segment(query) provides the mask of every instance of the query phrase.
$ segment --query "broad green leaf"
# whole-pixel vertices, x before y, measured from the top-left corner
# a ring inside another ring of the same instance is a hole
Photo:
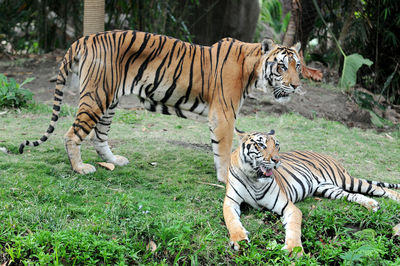
[[[371,121],[376,127],[380,128],[384,127],[385,124],[383,119],[379,117],[376,113],[370,110],[368,110],[371,116]]]
[[[25,84],[30,82],[36,78],[33,77],[31,77],[26,79],[20,84],[20,88],[21,87]]]
[[[365,64],[366,65],[371,66],[373,62],[371,60],[363,58],[360,54],[355,53],[344,57],[344,62],[341,79],[340,82],[340,87],[345,88],[349,88],[355,85],[356,81],[356,75],[358,70],[361,66]]]
[[[395,73],[396,73],[396,68],[394,72],[393,70],[393,72],[387,79],[384,84],[383,89],[384,90],[389,86],[393,78]]]

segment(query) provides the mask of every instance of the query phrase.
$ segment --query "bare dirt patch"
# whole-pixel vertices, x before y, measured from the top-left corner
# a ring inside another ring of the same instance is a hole
[[[308,92],[302,96],[295,95],[290,102],[284,104],[276,103],[261,92],[255,90],[252,94],[244,103],[241,110],[241,115],[250,115],[260,112],[277,115],[289,112],[297,113],[310,119],[321,117],[329,120],[338,121],[350,127],[373,128],[369,112],[362,109],[352,100],[350,96],[337,90],[324,88],[319,86],[309,85],[305,82],[304,89]],[[55,83],[49,81],[58,73],[58,68],[64,52],[62,51],[57,51],[43,55],[32,55],[28,57],[10,58],[4,56],[0,58],[0,73],[3,73],[10,77],[16,78],[17,82],[21,82],[28,77],[35,77],[35,80],[25,86],[31,90],[34,94],[34,100],[41,103],[52,104]],[[64,103],[76,106],[78,102],[79,93],[77,89],[66,89],[64,95]],[[126,96],[120,103],[119,107],[129,109],[141,106],[138,100],[133,96]]]

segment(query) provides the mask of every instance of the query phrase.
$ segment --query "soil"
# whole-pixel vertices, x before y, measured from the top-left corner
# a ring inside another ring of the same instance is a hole
[[[288,103],[281,104],[274,101],[260,91],[254,91],[244,103],[241,110],[241,115],[250,115],[259,112],[278,115],[289,112],[297,113],[310,119],[317,117],[321,117],[329,120],[338,121],[350,127],[370,128],[374,128],[369,112],[362,109],[352,100],[350,96],[336,89],[328,89],[321,86],[317,83],[304,82],[303,87],[306,92],[306,95],[294,95]],[[11,78],[15,78],[17,82],[21,82],[29,77],[36,77],[33,81],[24,86],[33,92],[35,101],[47,104],[52,104],[55,83],[50,81],[56,76],[60,62],[64,52],[60,50],[54,52],[42,55],[32,55],[23,57],[11,58],[4,56],[0,57],[0,72]],[[79,93],[77,89],[65,89],[63,102],[76,106],[78,102],[78,95]],[[128,109],[141,107],[139,101],[133,96],[127,96],[122,99],[119,107]]]

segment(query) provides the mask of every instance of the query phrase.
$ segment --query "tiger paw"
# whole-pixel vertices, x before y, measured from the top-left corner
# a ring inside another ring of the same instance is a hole
[[[113,156],[115,157],[115,160],[109,162],[115,164],[119,166],[121,166],[125,165],[129,163],[129,160],[125,157],[118,155]]]
[[[231,248],[235,250],[235,251],[239,251],[240,247],[239,243],[237,242],[241,242],[239,241],[230,241],[230,244]],[[245,241],[244,240],[248,242],[246,243],[250,243],[250,240],[247,238],[243,240],[240,241]]]
[[[371,200],[369,203],[369,205],[370,207],[368,208],[375,212],[380,208],[379,203],[376,201],[372,199]]]
[[[83,163],[81,164],[75,168],[73,170],[78,173],[83,175],[86,174],[94,173],[96,170],[96,168],[92,165]]]
[[[242,231],[231,235],[230,240],[231,240],[230,243],[231,248],[232,248],[236,251],[238,251],[240,248],[239,242],[244,240],[248,242],[246,243],[250,243],[250,241],[248,237],[248,232],[246,231]]]
[[[364,201],[364,202],[361,204],[369,210],[373,210],[371,211],[375,212],[380,208],[379,204],[376,200],[368,198],[369,197],[363,197]]]
[[[302,245],[300,244],[296,244],[298,245],[286,245],[281,249],[288,251],[290,256],[294,256],[300,257],[302,256],[304,251]]]

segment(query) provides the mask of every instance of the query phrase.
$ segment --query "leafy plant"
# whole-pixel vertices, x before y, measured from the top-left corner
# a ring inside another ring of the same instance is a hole
[[[377,198],[382,209],[371,213],[363,207],[347,201],[310,198],[296,204],[303,213],[302,240],[305,253],[301,258],[291,257],[283,250],[285,231],[279,215],[243,206],[241,220],[250,233],[251,243],[244,242],[237,253],[229,247],[229,236],[223,220],[222,207],[225,190],[199,182],[216,183],[211,150],[175,144],[178,143],[209,145],[209,130],[206,125],[183,119],[137,110],[137,121],[126,116],[127,111],[117,109],[112,130],[112,148],[116,153],[128,156],[131,161],[129,165],[109,171],[99,168],[94,174],[82,176],[71,171],[64,149],[61,133],[67,131],[74,118],[69,116],[59,120],[55,135],[47,143],[22,156],[0,153],[0,264],[33,265],[97,265],[103,264],[118,265],[206,265],[210,264],[227,265],[235,264],[296,265],[400,265],[400,252],[399,239],[392,237],[391,227],[398,223],[398,204],[390,199]],[[400,172],[398,145],[400,138],[399,131],[389,132],[392,140],[372,130],[350,129],[339,123],[318,118],[310,120],[295,114],[285,114],[278,116],[242,116],[238,118],[238,127],[262,132],[266,126],[273,124],[284,150],[313,150],[340,158],[352,175],[394,183]],[[21,116],[11,112],[0,115],[1,145],[16,154],[21,139],[38,137],[48,123],[50,107],[21,108]],[[86,147],[82,151],[87,163],[94,163],[100,159],[93,149]],[[146,130],[132,130],[132,123],[139,128],[146,127]]]
[[[339,83],[340,87],[348,89],[349,88],[354,86],[355,85],[357,76],[356,75],[358,70],[363,64],[370,66],[374,63],[371,60],[363,58],[360,54],[356,53],[346,56],[342,50],[343,57],[344,55],[344,60],[341,78]]]
[[[332,36],[337,46],[344,58],[344,60],[341,78],[339,84],[340,87],[348,89],[356,84],[356,75],[358,70],[361,66],[365,64],[371,66],[373,62],[370,60],[363,57],[359,54],[355,53],[347,56],[344,52],[339,42],[329,28],[321,13],[321,11],[316,1],[317,0],[313,0],[314,5],[322,21],[325,25]]]
[[[263,0],[261,4],[260,19],[262,22],[266,23],[273,29],[275,34],[278,35],[285,32],[287,28],[290,18],[291,14],[289,11],[283,18],[282,6],[281,2],[278,0]]]
[[[33,93],[26,89],[22,88],[22,86],[32,81],[35,78],[28,78],[19,85],[13,78],[8,79],[4,74],[0,74],[0,107],[5,107],[18,108],[26,105],[30,101],[32,100]]]

